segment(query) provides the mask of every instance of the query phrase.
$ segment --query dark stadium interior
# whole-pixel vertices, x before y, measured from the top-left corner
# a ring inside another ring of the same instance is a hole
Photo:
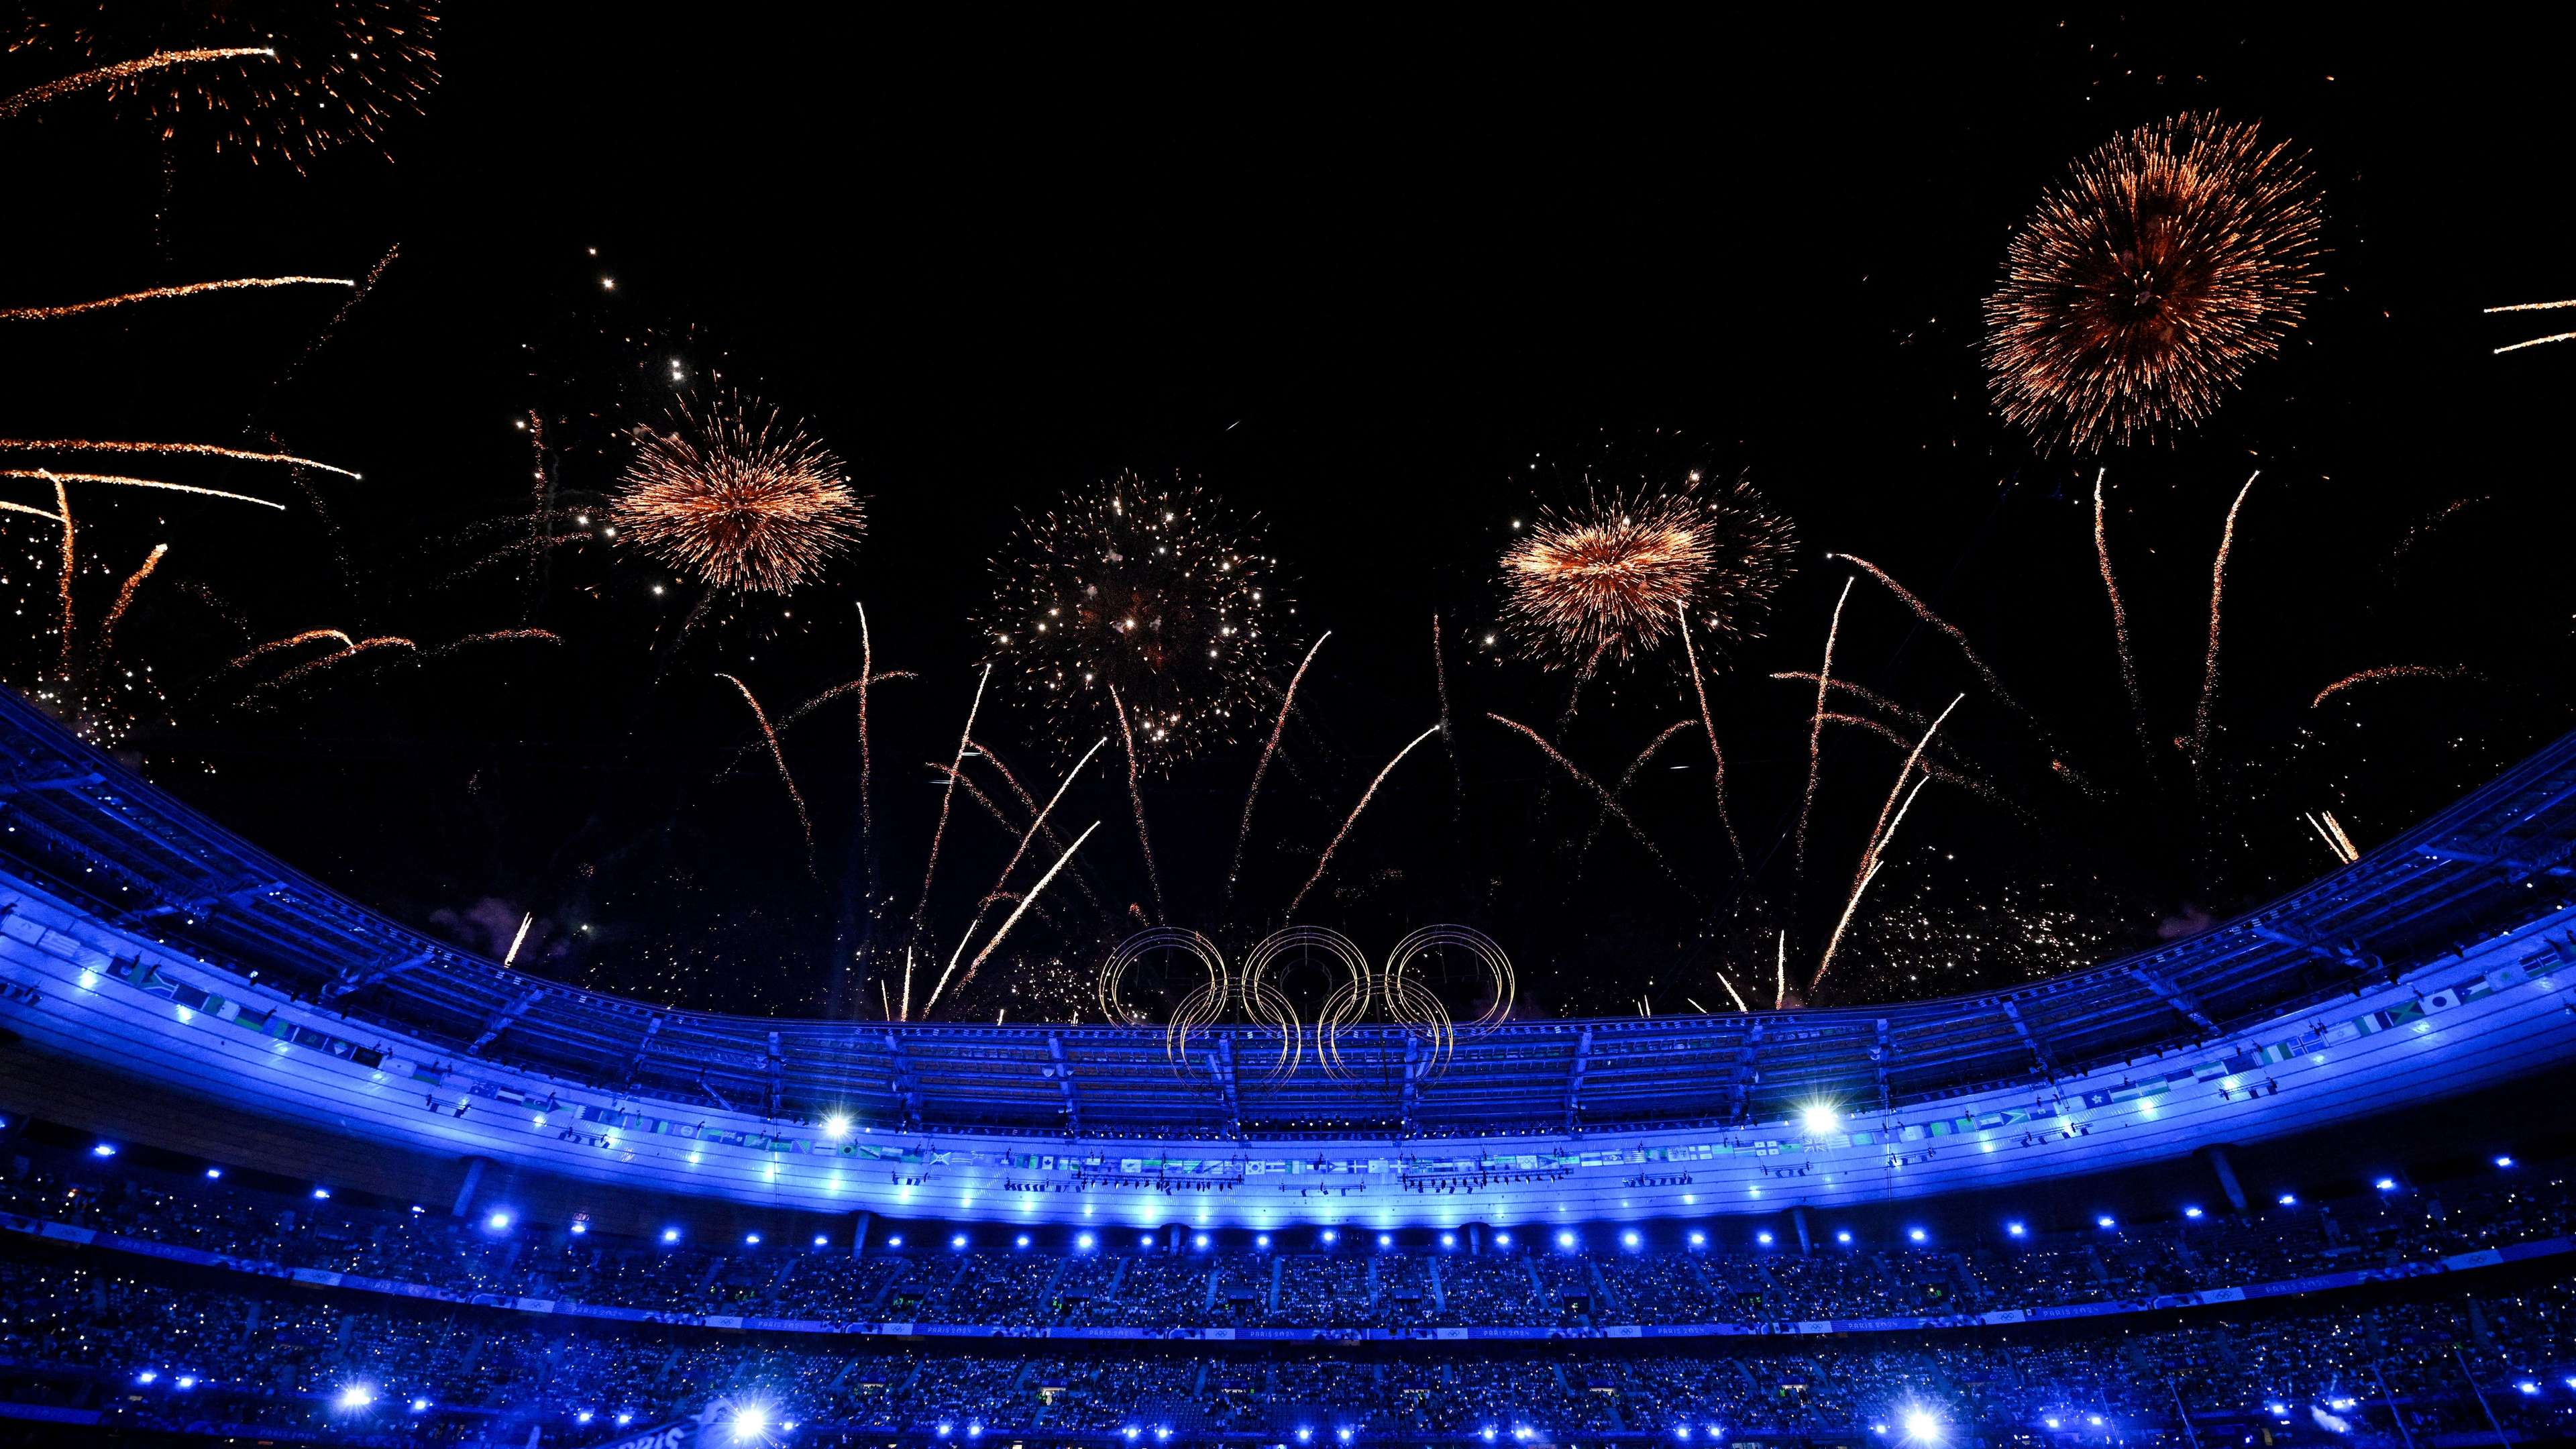
[[[369,0],[0,0],[0,849],[0,1443],[451,1449],[2508,1449],[2576,1441],[2576,628],[2554,551],[2570,533],[2564,27],[2512,13],[1049,14]]]

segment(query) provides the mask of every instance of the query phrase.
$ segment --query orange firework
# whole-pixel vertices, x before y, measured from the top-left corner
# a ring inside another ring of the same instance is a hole
[[[0,309],[0,320],[48,320],[149,301],[189,297],[230,290],[271,288],[298,285],[324,285],[356,288],[356,279],[295,275],[272,277],[235,278],[144,290],[80,303]]]
[[[1525,737],[1563,772],[1586,789],[1611,817],[1617,819],[1669,880],[1688,895],[1690,890],[1673,871],[1663,854],[1611,792],[1592,776],[1582,770],[1542,736],[1528,726],[1489,711],[1485,717]]]
[[[2477,677],[2472,671],[2459,667],[2412,665],[2391,665],[2362,670],[2340,679],[2324,687],[2312,699],[2312,708],[2320,707],[2331,697],[2361,685],[2402,680],[2451,680]]]
[[[1676,488],[1645,487],[1632,494],[1593,494],[1577,507],[1544,509],[1529,532],[1501,560],[1508,614],[1532,657],[1589,671],[1600,660],[1618,662],[1659,647],[1687,619],[1696,618],[1717,651],[1759,636],[1764,612],[1788,574],[1796,543],[1790,523],[1764,510],[1760,495],[1746,483],[1705,495],[1695,470]]]
[[[719,672],[717,676],[733,684],[749,708],[760,731],[794,809],[804,838],[809,876],[814,873],[812,824],[806,803],[788,767],[776,736],[761,705],[746,683],[732,674]]]
[[[113,605],[102,622],[102,645],[112,651],[116,627],[129,610],[141,586],[156,570],[169,548],[166,542],[155,545],[139,568],[125,580]]]
[[[244,450],[208,444],[99,440],[43,439],[0,439],[0,450],[178,455],[220,458],[233,461],[277,463],[334,473],[356,480],[363,476],[355,471],[295,455]]]
[[[855,545],[865,529],[864,506],[844,481],[840,460],[798,426],[757,403],[728,396],[696,415],[683,408],[670,432],[635,429],[636,452],[611,507],[626,542],[693,574],[719,590],[786,594],[815,577],[826,564]]]
[[[1241,868],[1255,805],[1263,779],[1281,740],[1298,687],[1321,646],[1332,634],[1328,629],[1316,639],[1292,676],[1285,692],[1274,726],[1257,758],[1241,819],[1237,840],[1227,880],[1228,901]],[[1445,729],[1446,714],[1444,683],[1442,721]],[[1437,621],[1435,616],[1435,660],[1437,655]]]
[[[2227,513],[2219,546],[2214,556],[2203,683],[2196,714],[2192,743],[2192,757],[2196,776],[2205,775],[2211,733],[2214,702],[2219,687],[2223,607],[2227,567],[2235,538],[2238,518],[2247,495],[2260,474],[2259,469],[2248,478]]]
[[[2550,302],[2514,304],[2484,309],[2488,314],[2546,310],[2556,310],[2576,307],[2576,299]],[[2530,347],[2576,339],[2576,332],[2562,332],[2529,339],[2493,349],[2497,355]]]
[[[90,87],[125,81],[146,72],[172,66],[232,59],[275,59],[275,50],[264,47],[234,47],[165,51],[113,63],[52,81],[0,99],[0,119],[12,118],[29,108]]]
[[[2256,126],[2187,114],[2116,136],[2075,164],[2009,244],[2004,282],[1986,301],[1988,389],[2001,413],[2047,446],[2079,451],[2165,436],[2208,417],[2254,363],[2274,353],[2302,319],[2316,286],[2321,214],[2310,169],[2285,143],[2264,143]]]
[[[1285,913],[1292,919],[1302,902],[1324,875],[1340,845],[1385,780],[1409,752],[1440,729],[1436,722],[1398,751],[1366,787],[1341,826],[1320,856],[1313,872],[1291,901]]]

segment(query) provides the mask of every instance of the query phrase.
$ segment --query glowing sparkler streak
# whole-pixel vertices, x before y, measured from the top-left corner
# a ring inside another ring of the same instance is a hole
[[[1670,881],[1689,895],[1689,889],[1672,870],[1662,853],[1632,817],[1597,780],[1579,768],[1543,737],[1527,726],[1498,714],[1487,712],[1487,718],[1516,732],[1528,739],[1575,781],[1588,789],[1623,825]]]
[[[2576,306],[2576,299],[2560,301],[2506,305],[2484,309],[2487,314],[2565,309]],[[2545,344],[2576,340],[2576,332],[2564,332],[2557,334],[2539,337],[2493,349],[2495,355]]]
[[[912,931],[917,937],[926,912],[932,880],[948,820],[955,787],[985,687],[992,669],[989,662],[981,673],[950,769],[948,782],[943,791],[940,811],[929,851],[920,896],[913,916]]]
[[[1623,798],[1641,771],[1673,736],[1696,725],[1696,721],[1680,720],[1670,725],[1653,737],[1625,769],[1612,793],[1616,798]],[[1596,819],[1584,842],[1583,854],[1588,856],[1602,829],[1608,822],[1607,811],[1596,813]]]
[[[1732,821],[1728,805],[1725,776],[1726,770],[1722,746],[1716,735],[1702,676],[1691,639],[1686,608],[1676,602],[1675,610],[1689,673],[1701,714],[1701,723],[1711,749],[1713,764],[1713,784],[1717,811],[1721,827],[1739,867],[1744,863],[1743,848]]]
[[[1827,558],[1850,563],[1866,571],[1918,617],[1950,639],[1964,658],[1998,700],[2017,713],[2029,719],[2030,713],[2003,684],[2000,678],[1975,649],[1964,632],[1937,614],[1921,599],[1869,561],[1851,554],[1828,554]]]
[[[1768,677],[1777,680],[1826,685],[1918,728],[1929,720],[1927,716],[1867,687],[1845,679],[1831,678],[1810,671],[1774,671]]]
[[[1716,976],[1734,1001],[1739,1011],[1749,1012],[1749,1008],[1741,994],[1723,972],[1714,972]]]
[[[523,918],[505,955],[503,964],[507,966],[513,964],[529,933],[533,920],[533,912],[523,914]]]
[[[197,486],[118,475],[32,469],[0,469],[0,478],[43,478],[65,482],[82,482],[168,491],[248,503],[284,512],[286,505],[248,495]]]
[[[64,480],[46,471],[42,475],[53,483],[61,528],[61,563],[59,585],[60,607],[60,664],[65,678],[70,674],[74,644],[75,612],[73,587],[76,575],[75,525]]]
[[[2195,778],[2205,784],[2213,705],[2219,682],[2222,615],[2226,568],[2232,550],[2239,512],[2261,470],[2256,470],[2247,480],[2228,511],[2213,564],[2207,646],[2202,687],[2196,712],[2193,739],[2193,762]]]
[[[2405,679],[2426,679],[2443,680],[2476,677],[2473,671],[2458,667],[2410,665],[2395,665],[2371,668],[2351,674],[2324,687],[2312,699],[2311,708],[2322,706],[2330,697],[2359,685]]]
[[[414,640],[398,636],[378,636],[355,641],[344,649],[295,666],[273,678],[254,686],[245,696],[245,702],[252,696],[280,690],[317,672],[381,650],[402,649],[417,652],[419,647]]]
[[[1271,760],[1282,737],[1297,690],[1308,667],[1324,642],[1332,635],[1328,629],[1312,645],[1292,676],[1273,727],[1257,760],[1243,810],[1235,848],[1227,879],[1226,895],[1229,902],[1240,871],[1259,790]],[[1441,718],[1446,719],[1445,685]],[[1435,616],[1435,655],[1437,650],[1437,620]]]
[[[1786,1009],[1788,1001],[1788,988],[1786,974],[1786,932],[1784,928],[1779,934],[1776,961],[1777,981],[1774,1010]]]
[[[358,480],[363,477],[359,472],[296,455],[251,451],[208,444],[135,441],[43,439],[0,439],[0,449],[31,451],[179,455],[215,457],[237,461],[275,463],[320,470]]]
[[[1836,951],[1866,889],[1883,863],[1885,849],[1922,786],[1930,781],[1928,772],[1907,791],[1907,784],[1936,732],[1965,697],[1961,694],[1944,709],[1907,757],[1863,852],[1852,892],[1823,952],[1809,990],[1820,986],[1829,970]]]
[[[717,676],[734,684],[749,708],[768,745],[771,756],[795,810],[804,839],[809,877],[815,873],[813,828],[806,803],[790,772],[777,738],[760,703],[746,684],[734,675],[718,672]]]
[[[115,629],[131,606],[141,585],[154,573],[170,546],[166,542],[155,545],[143,563],[123,584],[116,600],[102,622],[102,647],[113,650]]]
[[[1141,854],[1146,865],[1149,884],[1155,903],[1157,921],[1168,915],[1159,879],[1159,871],[1151,844],[1138,776],[1138,766],[1133,736],[1122,698],[1113,680],[1108,686],[1125,749],[1127,782]]]
[[[2106,498],[2104,484],[2108,468],[2098,469],[2094,495],[2094,536],[2098,565],[2110,607],[2119,667],[2132,710],[2133,722],[2142,754],[2152,759],[2154,754],[2147,727],[2142,693],[2123,596],[2117,584],[2107,538]]]
[[[1038,811],[1027,830],[1023,831],[1013,853],[999,874],[991,893],[980,902],[959,940],[924,1010],[934,1006],[969,941],[979,927],[990,904],[1000,897],[1030,843],[1044,828],[1048,817],[1070,785],[1088,763],[1106,744],[1106,736],[1099,739],[1066,774],[1043,808]],[[974,971],[970,968],[961,987],[973,979]]]
[[[2339,864],[2350,864],[2357,856],[2349,847],[2350,842],[2336,838],[2340,832],[2330,832],[2314,813],[2303,812],[2303,818],[2320,838]]]
[[[326,285],[356,288],[356,279],[298,275],[283,276],[227,279],[146,290],[79,303],[0,310],[0,320],[47,320],[149,301],[182,298],[230,290],[273,288],[296,285]]]
[[[1822,732],[1830,687],[1832,659],[1841,617],[1856,578],[1847,578],[1831,616],[1820,668],[1816,675],[1817,701],[1810,732],[1807,777],[1794,832],[1796,866],[1802,871],[1807,837],[1807,828],[1820,781]]]
[[[336,641],[343,651],[356,647],[354,639],[346,632],[335,629],[324,628],[303,631],[296,634],[262,644],[228,662],[223,668],[227,670],[239,668],[271,653],[324,640]]]
[[[2001,790],[1986,780],[1945,766],[1934,760],[1926,759],[1922,766],[1927,777],[1944,784],[1952,785],[2009,808],[2012,802]],[[1913,741],[1883,722],[1864,717],[1835,713],[1827,715],[1828,723],[1857,728],[1904,749],[1909,748]]]
[[[32,506],[0,500],[0,512],[8,512],[19,513],[38,518],[60,526],[64,520],[56,514]]]
[[[2334,840],[2341,850],[2348,864],[2357,860],[2360,852],[2332,812],[2328,810],[2319,812],[2324,824],[2331,832]]]
[[[970,966],[969,976],[1008,935],[1021,916],[1099,825],[1096,820],[1074,841],[1022,899],[992,938],[978,954]]]
[[[1401,748],[1370,782],[1320,857],[1313,873],[1292,899],[1286,913],[1292,920],[1303,900],[1324,875],[1339,847],[1380,786],[1411,750],[1440,730],[1436,723]]]
[[[259,58],[275,59],[276,51],[265,47],[229,47],[164,51],[111,64],[50,81],[0,100],[0,119],[10,119],[35,106],[87,88],[170,66],[228,59]]]

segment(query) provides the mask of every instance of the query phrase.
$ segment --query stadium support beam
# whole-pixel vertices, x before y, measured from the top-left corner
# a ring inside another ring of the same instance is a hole
[[[783,1091],[782,1082],[784,1061],[781,1053],[780,1034],[771,1030],[767,1035],[766,1091],[766,1119],[780,1116]]]
[[[321,1003],[327,1005],[344,996],[428,965],[437,960],[437,952],[425,949],[392,963],[364,973],[345,967],[334,980],[322,986],[319,998]]]
[[[2328,943],[2310,940],[2275,927],[2258,923],[2252,926],[2253,933],[2262,939],[2301,950],[2320,960],[2345,967],[2359,974],[2384,974],[2393,985],[2398,974],[2377,955],[2360,947],[2358,943]]]
[[[545,986],[533,987],[487,1019],[480,1033],[467,1048],[467,1055],[479,1053],[492,1043],[518,1019],[545,998],[549,991]]]
[[[1218,1035],[1216,1048],[1210,1055],[1214,1075],[1220,1086],[1227,1113],[1229,1137],[1242,1137],[1242,1116],[1235,1068],[1233,1034],[1228,1032]],[[1068,1118],[1071,1118],[1070,1087],[1068,1081]]]
[[[1587,1072],[1594,1035],[1593,1028],[1588,1025],[1579,1028],[1569,1070],[1565,1106],[1565,1130],[1570,1135],[1579,1135],[1580,1095]],[[1408,1056],[1408,1127],[1410,1120],[1410,1085],[1411,1067]]]
[[[1876,1044],[1870,1053],[1882,1114],[1891,1110],[1891,1097],[1889,1081],[1889,1065],[1894,1055],[1888,1018],[1878,1018],[1875,1023]],[[1804,1221],[1801,1217],[1801,1229],[1802,1245],[1805,1237]]]
[[[2205,1032],[2215,1036],[2221,1030],[2200,1008],[2194,999],[2180,987],[2141,967],[2133,967],[2129,973],[2154,994],[2194,1023]]]
[[[2002,998],[1999,1003],[2003,1013],[2017,1034],[2031,1051],[2042,1074],[2053,1080],[2057,1075],[2057,1069],[2037,1036],[2026,1023],[2014,1001],[2009,998]]]
[[[2564,863],[2563,852],[2553,852],[2550,858],[2534,861],[2432,845],[2417,846],[2418,853],[2428,857],[2455,862],[2489,866],[2505,872],[2517,880],[2534,875],[2565,876],[2576,875],[2576,868]]]
[[[0,781],[0,798],[27,792],[82,788],[103,783],[105,776],[95,771],[30,781]]]
[[[1758,1059],[1767,1019],[1758,1017],[1751,1023],[1745,1042],[1739,1049],[1729,1086],[1731,1101],[1731,1120],[1741,1123],[1750,1113],[1750,1088],[1759,1081]]]
[[[1049,1051],[1053,1062],[1049,1073],[1057,1080],[1063,1099],[1067,1139],[1078,1137],[1080,1130],[1080,1105],[1073,1081],[1073,1070],[1060,1032],[1050,1031],[1048,1038]],[[1229,1111],[1236,1111],[1231,1061],[1230,1042],[1229,1038],[1221,1038],[1226,1048],[1227,1069],[1224,1075]],[[917,1104],[918,1095],[916,1091],[911,1100]],[[914,1109],[917,1121],[917,1105]]]
[[[652,1050],[654,1040],[666,1020],[662,1014],[656,1012],[650,1018],[623,1070],[623,1083],[630,1086],[636,1081]]]
[[[882,1038],[890,1056],[890,1085],[903,1107],[907,1126],[918,1130],[922,1121],[922,1096],[917,1077],[898,1033],[888,1030]]]
[[[1422,1058],[1420,1038],[1408,1033],[1406,1037],[1400,1116],[1401,1130],[1408,1137],[1414,1132],[1422,1076],[1427,1065]],[[1572,1091],[1570,1089],[1568,1114],[1570,1131],[1574,1112]],[[1584,1038],[1588,1041],[1590,1031],[1587,1027]],[[1579,1079],[1574,1090],[1579,1090]]]

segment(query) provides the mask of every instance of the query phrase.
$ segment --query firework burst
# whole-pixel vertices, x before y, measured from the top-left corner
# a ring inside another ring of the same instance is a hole
[[[1163,763],[1236,740],[1258,724],[1265,683],[1280,661],[1280,625],[1296,611],[1277,591],[1276,561],[1263,552],[1258,516],[1240,519],[1196,487],[1151,488],[1130,474],[1076,494],[1046,513],[1023,517],[1007,552],[994,565],[996,596],[977,622],[1012,688],[1041,710],[1060,746],[1070,751],[1123,711],[1136,753]]]
[[[1696,469],[1670,488],[1647,483],[1628,491],[1592,492],[1580,505],[1545,509],[1501,560],[1507,615],[1527,654],[1553,665],[1585,670],[1655,650],[1695,619],[1715,655],[1760,636],[1769,604],[1791,572],[1796,537],[1789,521],[1766,511],[1759,493],[1745,483],[1708,491]]]
[[[2321,214],[2310,168],[2283,143],[2264,143],[2256,126],[2186,114],[2114,137],[2074,165],[2009,244],[2004,282],[1986,301],[1989,391],[2002,415],[2050,447],[2086,452],[2108,444],[2152,440],[2201,421],[2302,321],[2316,284]]]
[[[611,505],[625,541],[723,591],[785,594],[812,580],[829,562],[855,545],[865,529],[864,506],[843,479],[841,463],[826,447],[761,403],[728,396],[694,413],[683,408],[668,433],[640,427],[633,434],[637,449]]]
[[[105,64],[55,85],[98,86],[121,113],[141,116],[166,139],[200,135],[218,152],[229,150],[302,169],[322,153],[353,144],[381,149],[392,121],[417,112],[438,80],[434,48],[438,18],[431,7],[402,0],[225,0],[222,4],[127,5],[95,2],[29,7],[24,19],[0,31],[8,49],[37,48]]]

